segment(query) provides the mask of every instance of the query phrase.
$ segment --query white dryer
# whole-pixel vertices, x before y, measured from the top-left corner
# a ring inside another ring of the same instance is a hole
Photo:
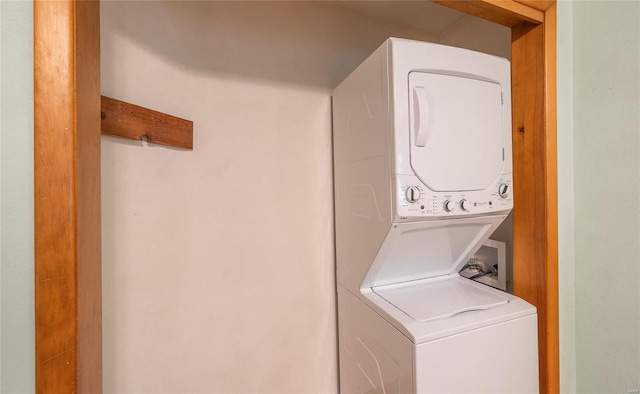
[[[339,325],[340,384],[341,393],[538,393],[537,309],[517,297],[458,276],[458,271],[499,225],[513,207],[511,145],[510,66],[508,60],[476,52],[434,44],[391,38],[384,43],[333,91],[333,104],[336,246]]]

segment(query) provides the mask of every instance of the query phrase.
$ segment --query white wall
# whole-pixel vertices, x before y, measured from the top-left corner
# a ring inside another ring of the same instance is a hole
[[[33,12],[32,2],[20,1],[0,1],[0,140],[0,313],[0,393],[26,393],[34,391],[35,371],[34,329],[33,216]]]
[[[102,94],[194,120],[194,151],[184,151],[110,138],[103,138],[102,166],[103,214],[104,362],[105,392],[198,392],[337,392],[337,375],[330,91],[387,37],[393,35],[432,41],[440,39],[414,28],[366,16],[327,3],[311,2],[257,3],[229,2],[102,2]]]
[[[620,392],[640,388],[640,226],[640,32],[640,2],[605,2],[577,2],[573,5],[574,133],[576,329],[577,392]]]
[[[571,303],[561,302],[562,346],[563,359],[562,378],[563,390],[582,393],[631,392],[640,388],[640,223],[640,2],[593,1],[574,2],[569,8],[561,4],[559,19],[563,39],[569,40],[569,45],[559,41],[560,47],[571,49],[572,57],[559,57],[559,76],[573,79],[559,85],[560,105],[560,133],[571,133],[562,136],[563,148],[559,151],[573,157],[573,163],[566,163],[559,175],[560,184],[573,182],[573,191],[560,194],[561,218],[561,254],[561,297],[571,298],[571,287],[575,286],[575,316]],[[575,344],[570,340],[569,329],[575,323]],[[573,212],[563,216],[562,209],[568,209],[573,201]],[[568,361],[575,357],[575,371]],[[568,144],[573,145],[573,152],[569,152]],[[573,256],[569,249],[573,241]],[[574,269],[574,278],[568,271]]]

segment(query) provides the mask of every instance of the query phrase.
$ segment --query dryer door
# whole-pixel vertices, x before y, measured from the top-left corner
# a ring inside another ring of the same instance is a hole
[[[462,191],[483,190],[489,187],[502,172],[504,160],[503,141],[503,132],[510,132],[510,125],[503,125],[502,87],[498,83],[465,77],[426,72],[410,72],[409,77],[409,103],[411,143],[410,155],[411,167],[420,180],[433,191]]]

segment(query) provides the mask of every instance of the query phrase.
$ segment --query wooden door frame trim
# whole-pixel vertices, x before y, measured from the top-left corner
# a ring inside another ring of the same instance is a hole
[[[100,107],[99,2],[72,0],[56,1],[36,0],[34,4],[34,63],[35,95],[34,99],[35,191],[36,392],[66,392],[98,393],[102,391],[102,373],[100,219]],[[448,1],[436,0],[441,4],[512,28],[514,171],[516,202],[514,213],[514,291],[536,306],[539,312],[541,393],[559,393],[557,210],[556,105],[555,61],[556,13],[555,0],[488,0]]]
[[[37,393],[102,393],[101,238],[100,203],[100,72],[99,1],[35,0],[34,5],[34,80],[35,276],[35,380]]]

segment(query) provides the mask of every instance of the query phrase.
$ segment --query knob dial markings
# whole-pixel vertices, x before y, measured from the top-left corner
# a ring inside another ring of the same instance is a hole
[[[420,191],[417,186],[409,186],[405,191],[405,198],[407,202],[412,203],[419,201],[420,197]]]
[[[447,200],[443,203],[443,207],[446,212],[450,212],[454,210],[454,204],[451,200]]]
[[[510,191],[510,187],[509,185],[505,183],[501,183],[498,187],[498,194],[501,198],[505,198],[509,195]]]

